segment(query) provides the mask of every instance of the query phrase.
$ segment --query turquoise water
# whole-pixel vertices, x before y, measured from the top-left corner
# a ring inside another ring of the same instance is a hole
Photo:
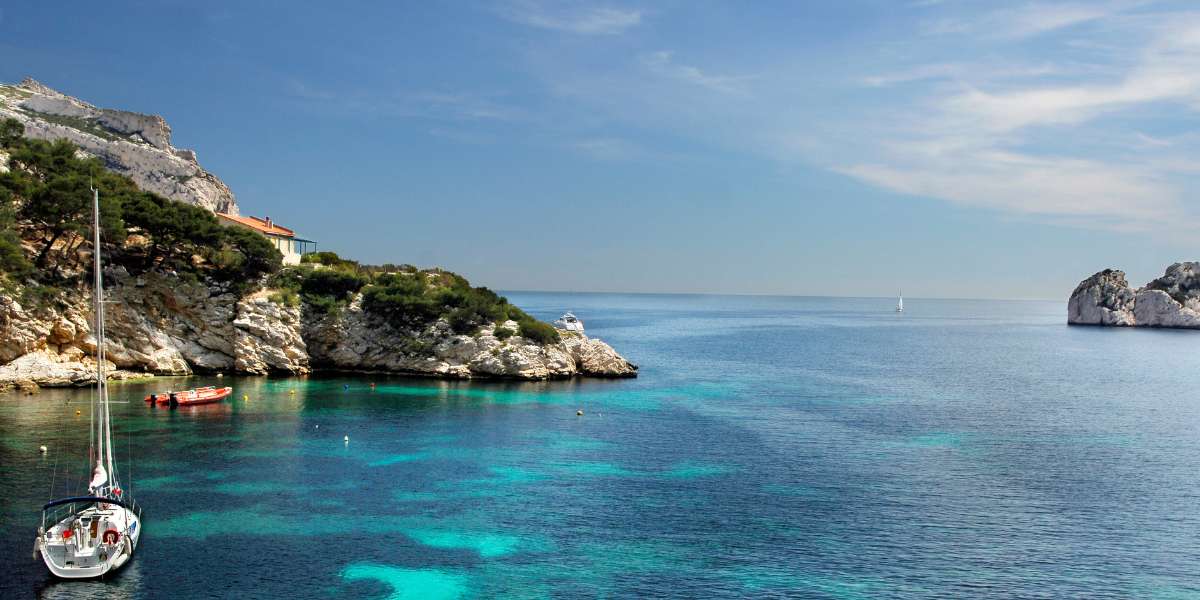
[[[467,383],[371,376],[223,379],[236,393],[224,404],[171,410],[147,408],[139,399],[151,389],[218,383],[211,377],[114,385],[115,397],[132,400],[114,408],[122,475],[146,509],[143,542],[133,563],[112,580],[98,583],[54,582],[30,554],[40,504],[83,479],[88,392],[61,390],[0,398],[0,559],[7,565],[0,596],[91,597],[343,598],[760,597],[869,598],[1011,597],[1178,598],[1200,597],[1200,333],[1065,327],[1060,303],[911,300],[898,316],[890,299],[524,294],[509,297],[543,319],[571,309],[600,337],[643,366],[639,380],[526,383]]]

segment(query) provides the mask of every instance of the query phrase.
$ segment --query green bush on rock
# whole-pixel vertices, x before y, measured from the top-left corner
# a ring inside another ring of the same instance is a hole
[[[78,147],[66,140],[48,141],[24,138],[21,122],[11,119],[0,122],[0,147],[9,156],[7,173],[0,173],[0,272],[11,278],[33,276],[37,285],[56,286],[77,282],[86,270],[88,254],[80,251],[91,244],[92,188],[99,190],[102,241],[109,264],[121,266],[134,274],[156,269],[174,271],[186,280],[194,281],[205,275],[230,284],[237,292],[251,289],[265,275],[277,272],[283,257],[265,237],[247,229],[223,227],[211,212],[196,206],[171,200],[139,189],[128,177],[108,171],[99,159],[78,157]],[[23,255],[22,240],[34,249],[30,258]]]
[[[473,287],[464,277],[441,269],[422,270],[407,264],[364,265],[327,251],[306,254],[298,267],[282,268],[282,255],[266,237],[245,228],[223,226],[210,211],[139,189],[130,178],[107,170],[98,158],[80,158],[78,147],[66,140],[48,141],[25,138],[22,123],[10,118],[0,122],[0,151],[8,156],[8,170],[0,174],[0,288],[26,283],[27,296],[38,305],[52,302],[87,277],[91,235],[92,187],[99,190],[103,249],[108,265],[120,266],[135,275],[152,271],[171,272],[182,281],[216,280],[238,295],[257,289],[264,282],[272,290],[267,299],[286,306],[302,305],[314,314],[334,314],[361,292],[363,310],[401,328],[423,328],[442,318],[458,334],[474,334],[487,324],[517,321],[517,331],[499,326],[494,334],[502,340],[517,334],[540,345],[559,341],[559,331],[530,316],[487,287]],[[406,352],[428,352],[427,343],[414,340]]]

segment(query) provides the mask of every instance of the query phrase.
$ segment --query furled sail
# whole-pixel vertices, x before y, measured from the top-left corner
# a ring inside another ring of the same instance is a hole
[[[89,484],[89,489],[94,490],[104,485],[108,480],[108,474],[102,464],[97,463],[93,475],[91,482]]]

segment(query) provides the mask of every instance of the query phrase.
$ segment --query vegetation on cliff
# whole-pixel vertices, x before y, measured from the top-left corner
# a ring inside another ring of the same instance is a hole
[[[281,268],[281,254],[262,236],[247,230],[223,227],[210,211],[141,190],[127,177],[107,170],[99,159],[82,157],[77,147],[67,140],[47,141],[22,137],[23,125],[11,119],[0,122],[0,150],[7,158],[7,171],[0,173],[0,276],[10,284],[23,283],[52,290],[76,284],[86,272],[90,237],[92,188],[99,189],[102,237],[108,264],[124,267],[133,274],[153,270],[172,271],[188,279],[208,277],[240,289]]]
[[[67,140],[47,141],[23,137],[23,125],[11,119],[0,122],[0,166],[7,164],[8,171],[0,173],[0,283],[36,293],[39,301],[58,296],[60,290],[78,285],[87,273],[90,257],[91,187],[100,190],[102,236],[107,263],[137,275],[151,271],[168,272],[190,281],[213,280],[240,294],[258,289],[264,284],[273,289],[270,299],[289,306],[301,305],[319,315],[333,313],[362,293],[362,308],[403,330],[420,329],[444,318],[456,333],[471,334],[492,323],[517,322],[517,330],[498,328],[500,338],[515,334],[544,345],[561,340],[557,329],[537,320],[486,287],[474,287],[462,276],[439,269],[419,269],[411,265],[364,265],[329,252],[308,254],[300,266],[282,268],[280,252],[262,235],[246,229],[222,226],[210,211],[139,189],[130,178],[107,170],[99,159],[83,157],[76,146]]]
[[[518,335],[543,344],[560,341],[559,332],[551,326],[532,317],[486,287],[473,287],[460,275],[440,269],[419,269],[410,265],[363,265],[330,252],[321,252],[306,256],[305,263],[297,267],[285,268],[272,278],[270,285],[280,290],[273,298],[286,303],[301,299],[309,310],[320,313],[335,312],[361,292],[363,310],[379,316],[401,329],[421,328],[444,318],[456,333],[471,334],[490,323],[518,322]],[[505,338],[514,333],[509,329],[501,328]]]

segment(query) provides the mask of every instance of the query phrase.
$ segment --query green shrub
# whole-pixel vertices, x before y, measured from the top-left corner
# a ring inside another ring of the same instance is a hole
[[[500,340],[504,340],[509,338],[514,335],[514,331],[506,327],[501,326],[497,326],[494,331],[493,335]]]
[[[270,277],[267,281],[266,285],[271,288],[282,289],[298,292],[301,290],[303,282],[307,274],[305,269],[294,267],[286,267],[281,269]]]
[[[561,338],[558,330],[551,325],[546,323],[530,319],[519,322],[519,335],[523,337],[544,345],[546,344],[559,342]]]
[[[337,270],[314,270],[304,275],[300,285],[301,292],[308,295],[330,296],[338,300],[344,300],[356,293],[368,283],[368,279],[364,276],[357,273]]]
[[[272,302],[289,307],[295,307],[300,305],[300,296],[293,290],[284,289],[275,292],[269,295],[268,299]]]
[[[358,270],[360,267],[359,262],[342,258],[335,253],[330,251],[322,251],[304,254],[301,258],[301,263],[318,264],[348,270]]]
[[[62,267],[75,267],[67,271],[84,272],[86,255],[77,251],[91,240],[92,186],[99,190],[102,238],[109,263],[126,267],[132,274],[154,269],[172,269],[187,280],[199,280],[202,274],[233,283],[235,290],[255,288],[263,275],[277,272],[283,260],[278,250],[263,236],[247,229],[222,227],[212,213],[200,207],[168,199],[139,189],[130,178],[107,170],[98,158],[77,158],[78,147],[66,140],[47,141],[23,138],[21,123],[9,120],[0,123],[0,143],[10,155],[10,172],[0,174],[0,268],[11,274],[23,267],[13,248],[14,234],[34,246],[35,276],[42,283],[57,283]],[[127,247],[128,233],[137,233],[145,243]]]
[[[306,307],[315,314],[321,315],[334,313],[338,311],[341,305],[336,299],[329,296],[320,296],[306,295],[302,298]]]

